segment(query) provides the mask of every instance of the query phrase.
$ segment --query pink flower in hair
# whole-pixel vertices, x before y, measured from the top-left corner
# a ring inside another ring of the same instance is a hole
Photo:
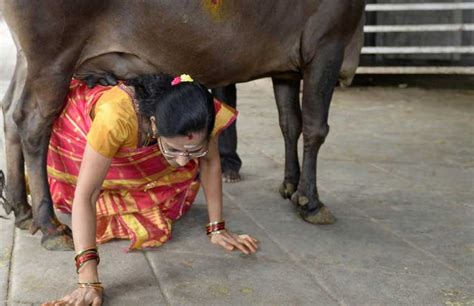
[[[174,78],[171,83],[172,87],[173,86],[180,84],[182,82],[193,82],[193,79],[187,74],[183,74],[179,76]]]

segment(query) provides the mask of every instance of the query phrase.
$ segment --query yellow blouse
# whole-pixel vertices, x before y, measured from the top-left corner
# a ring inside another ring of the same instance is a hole
[[[113,86],[110,90],[105,91],[96,103],[91,114],[93,121],[90,129],[87,135],[87,142],[93,149],[105,157],[112,158],[121,147],[132,148],[138,147],[138,120],[137,115],[133,106],[133,101],[129,95],[117,86]]]
[[[110,90],[105,91],[96,103],[91,113],[92,121],[91,127],[87,135],[87,143],[97,152],[106,157],[113,158],[120,148],[137,148],[139,143],[138,135],[139,131],[138,119],[133,105],[133,101],[129,95],[117,86],[113,86]],[[232,116],[234,111],[229,107],[222,103],[223,109],[216,118],[215,125],[210,137],[215,137],[222,128],[225,127],[228,118]]]

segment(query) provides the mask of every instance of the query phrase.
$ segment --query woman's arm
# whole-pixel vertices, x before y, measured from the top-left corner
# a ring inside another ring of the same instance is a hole
[[[86,249],[96,246],[96,202],[100,192],[102,185],[111,163],[111,159],[103,156],[95,151],[92,147],[87,144],[86,146],[81,165],[72,207],[72,227],[75,249],[76,253]],[[79,282],[98,282],[97,266],[96,261],[92,260],[86,263],[79,271]]]
[[[87,144],[84,152],[74,196],[72,210],[72,229],[76,255],[80,251],[96,246],[96,202],[100,192],[102,184],[104,180],[111,163],[111,159],[103,156],[97,152],[88,144]],[[90,285],[83,288],[79,287],[69,294],[60,299],[41,304],[42,306],[65,305],[85,305],[100,306],[102,303],[103,291]],[[95,260],[89,260],[83,265],[79,271],[78,278],[78,283],[95,283],[99,281],[97,269],[97,264]]]
[[[218,222],[223,220],[222,211],[222,179],[221,166],[217,139],[213,137],[210,140],[208,147],[209,152],[206,156],[200,159],[200,176],[207,203],[209,218],[209,222]],[[254,253],[257,248],[257,240],[249,236],[245,235],[246,238],[233,234],[227,231],[223,231],[221,234],[211,235],[211,242],[220,245],[231,252],[235,248],[237,248],[245,254]]]
[[[214,137],[210,139],[208,146],[208,154],[204,157],[200,159],[200,177],[208,206],[209,222],[218,222],[223,220],[222,213],[222,190],[221,167],[217,141]]]

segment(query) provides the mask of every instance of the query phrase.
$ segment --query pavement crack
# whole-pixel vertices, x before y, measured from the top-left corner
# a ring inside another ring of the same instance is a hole
[[[145,251],[143,254],[147,263],[151,269],[153,275],[155,279],[159,289],[165,301],[166,305],[171,305],[170,300],[163,290],[163,287],[160,280],[155,272],[156,271],[155,268],[152,263],[148,257],[148,255]]]
[[[13,254],[15,246],[16,236],[16,229],[14,224],[12,224],[13,228],[12,240],[10,252],[9,257],[10,258],[9,262],[7,275],[8,275],[7,279],[6,292],[6,300],[8,301],[10,300],[11,288],[10,289],[13,276],[12,270],[14,258]]]

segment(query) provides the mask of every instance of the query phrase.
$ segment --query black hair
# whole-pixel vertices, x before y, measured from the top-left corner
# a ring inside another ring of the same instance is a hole
[[[126,85],[134,86],[135,92],[135,96],[138,101],[140,114],[147,117],[155,116],[159,136],[168,137],[186,136],[191,133],[204,131],[208,139],[214,127],[215,119],[215,112],[213,98],[208,89],[195,81],[191,82],[182,82],[176,85],[170,85],[174,77],[161,73],[159,74],[145,75],[130,79],[125,82]]]

